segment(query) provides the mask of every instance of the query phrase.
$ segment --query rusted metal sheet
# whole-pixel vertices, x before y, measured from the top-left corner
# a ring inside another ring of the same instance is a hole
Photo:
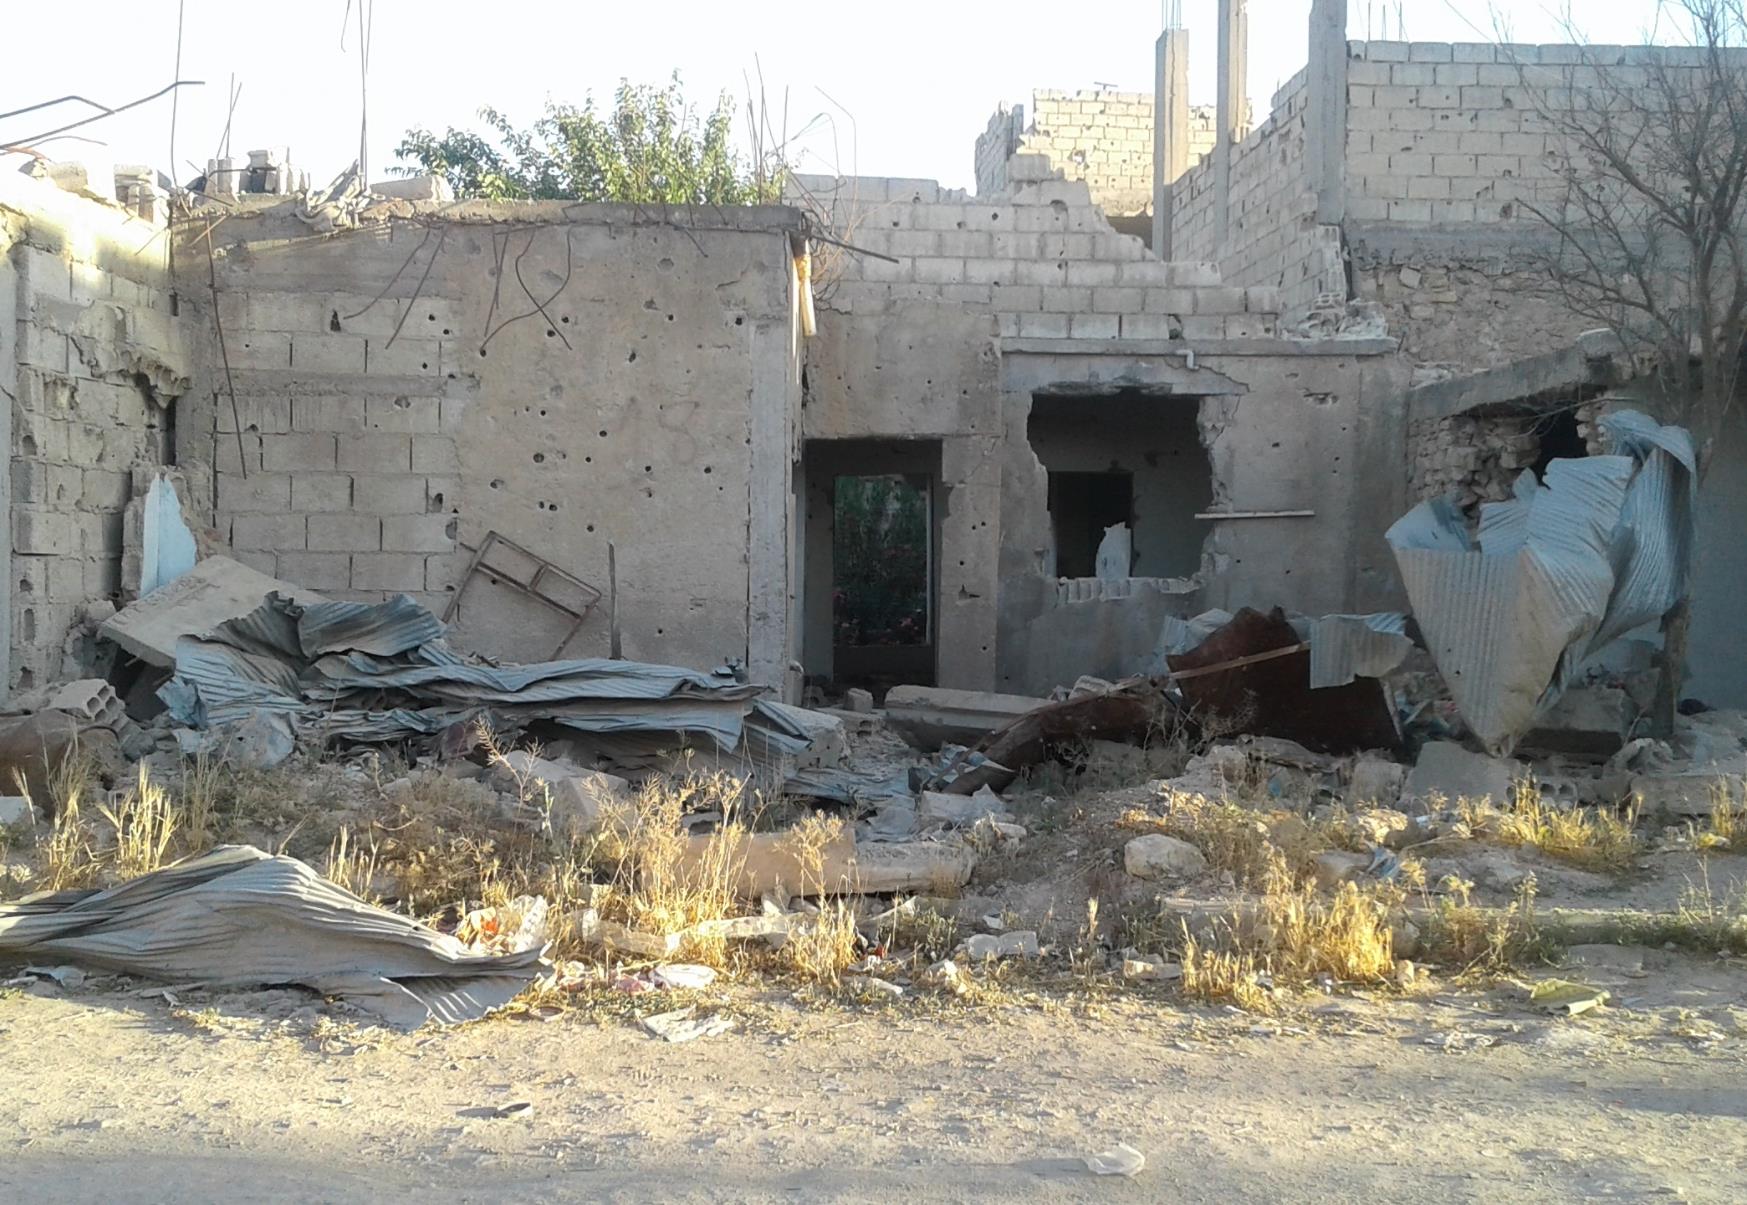
[[[1170,671],[1182,675],[1177,683],[1195,718],[1206,728],[1281,737],[1324,752],[1398,748],[1401,738],[1382,682],[1358,676],[1342,686],[1311,688],[1311,650],[1278,607],[1267,615],[1246,607],[1191,651],[1167,656]],[[1245,658],[1243,666],[1206,673],[1192,673]],[[1280,656],[1248,661],[1270,651]]]

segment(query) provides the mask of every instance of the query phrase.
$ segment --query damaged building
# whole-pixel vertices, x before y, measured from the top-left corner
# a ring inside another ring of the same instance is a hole
[[[1530,229],[1514,198],[1549,178],[1547,136],[1528,127],[1499,47],[1347,41],[1345,3],[1316,0],[1306,63],[1251,126],[1244,75],[1245,5],[1221,7],[1219,105],[1190,108],[1182,30],[1160,38],[1157,95],[1043,92],[998,113],[975,145],[976,193],[914,179],[796,176],[782,205],[730,208],[422,200],[358,190],[234,195],[179,215],[7,172],[0,190],[0,379],[11,398],[7,684],[19,691],[64,675],[90,626],[195,555],[215,551],[331,601],[411,597],[450,620],[460,644],[506,661],[597,656],[736,670],[798,701],[808,685],[910,683],[1040,696],[1085,674],[1114,678],[1155,667],[1166,621],[1253,605],[1315,615],[1401,609],[1406,597],[1384,532],[1415,501],[1453,491],[1466,506],[1505,497],[1517,473],[1599,448],[1596,419],[1631,388],[1630,368],[1511,271],[1510,242]],[[1728,704],[1743,677],[1702,597],[1728,597],[1740,564],[1702,556],[1697,688]],[[892,619],[844,620],[880,540],[909,554]],[[844,516],[871,497],[883,508],[851,548]],[[1739,492],[1726,481],[1705,487],[1707,509]]]

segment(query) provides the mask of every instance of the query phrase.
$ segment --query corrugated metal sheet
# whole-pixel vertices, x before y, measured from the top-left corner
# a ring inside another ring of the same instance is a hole
[[[1615,638],[1662,615],[1681,595],[1680,573],[1692,538],[1696,477],[1690,437],[1680,428],[1661,426],[1638,412],[1618,411],[1602,422],[1611,446],[1610,455],[1551,462],[1543,485],[1530,470],[1517,479],[1512,500],[1481,507],[1477,546],[1459,510],[1443,499],[1421,504],[1398,521],[1387,533],[1422,632],[1464,718],[1488,750],[1507,754],[1586,660]]]
[[[681,742],[703,739],[726,751],[743,745],[748,711],[759,716],[761,750],[793,751],[807,744],[778,713],[756,711],[763,688],[739,682],[725,673],[706,673],[679,667],[595,658],[502,667],[461,656],[443,644],[441,622],[408,597],[381,604],[327,603],[304,606],[274,595],[249,615],[222,625],[208,637],[179,642],[175,677],[160,693],[175,721],[195,728],[224,727],[263,709],[290,713],[302,735],[369,743],[432,735],[484,713],[521,720],[548,719],[582,732],[609,734],[652,733]]]
[[[1312,617],[1288,613],[1287,619],[1302,640],[1310,644],[1310,688],[1315,689],[1344,686],[1358,677],[1381,677],[1397,667],[1413,646],[1406,634],[1406,616],[1398,612],[1363,615],[1333,615]],[[1168,658],[1185,654],[1197,648],[1232,621],[1232,613],[1215,608],[1187,620],[1167,616],[1148,673],[1159,674],[1169,673]]]
[[[253,847],[229,845],[103,891],[68,891],[0,905],[0,956],[65,960],[123,973],[173,981],[196,980],[220,987],[292,983],[344,998],[401,1028],[474,1020],[509,1002],[541,971],[541,950],[497,956],[473,955],[456,940],[415,921],[365,903],[292,858],[270,856]]]

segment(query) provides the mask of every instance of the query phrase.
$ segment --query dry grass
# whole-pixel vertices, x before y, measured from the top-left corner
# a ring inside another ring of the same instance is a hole
[[[1300,877],[1311,874],[1316,854],[1332,849],[1363,851],[1370,847],[1347,811],[1333,808],[1324,819],[1316,819],[1278,808],[1268,811],[1194,793],[1167,791],[1162,798],[1162,813],[1130,808],[1116,820],[1118,829],[1137,832],[1162,832],[1193,844],[1207,858],[1210,868],[1230,874],[1237,885],[1244,887],[1265,887],[1282,859]]]
[[[1299,986],[1325,974],[1343,982],[1374,984],[1388,982],[1395,969],[1392,918],[1403,902],[1400,890],[1382,886],[1364,888],[1345,882],[1330,900],[1319,897],[1312,883],[1296,873],[1281,856],[1275,855],[1260,885],[1252,916],[1217,925],[1213,933],[1197,937],[1183,926],[1180,958],[1183,968],[1182,991],[1190,998],[1228,1000],[1248,1009],[1266,1011],[1273,1007],[1271,988]]]
[[[1694,843],[1697,848],[1732,853],[1747,853],[1747,787],[1737,787],[1730,779],[1721,778],[1711,787],[1712,810],[1704,824],[1694,835]]]
[[[1548,804],[1535,786],[1526,782],[1519,785],[1509,808],[1500,808],[1487,801],[1459,800],[1458,814],[1476,832],[1508,845],[1531,847],[1555,859],[1586,870],[1615,874],[1630,870],[1644,847],[1635,830],[1637,814],[1634,806],[1620,814],[1608,809],[1581,807],[1566,809]]]
[[[1524,880],[1511,904],[1502,909],[1484,909],[1471,904],[1473,883],[1448,875],[1439,883],[1444,893],[1431,907],[1429,924],[1422,936],[1422,947],[1427,957],[1463,971],[1500,972],[1516,966],[1546,961],[1553,953],[1553,943],[1541,933],[1536,916],[1537,885],[1532,875]]]
[[[115,878],[125,880],[151,873],[162,867],[171,848],[172,837],[181,825],[181,809],[163,787],[151,781],[147,765],[140,763],[136,781],[112,806],[99,806],[99,812],[111,826],[110,869]]]

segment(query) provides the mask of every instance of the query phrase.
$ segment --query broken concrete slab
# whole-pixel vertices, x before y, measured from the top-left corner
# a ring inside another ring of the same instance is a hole
[[[973,745],[1015,719],[1048,704],[1048,700],[1025,696],[914,686],[895,686],[887,693],[885,704],[887,723],[915,748],[931,752],[946,743]]]
[[[1207,860],[1200,850],[1186,841],[1164,834],[1155,833],[1134,837],[1124,846],[1124,868],[1130,876],[1147,880],[1171,878],[1180,879],[1193,877],[1207,870]]]
[[[600,771],[578,767],[572,763],[541,758],[525,750],[515,750],[504,755],[494,777],[504,788],[514,792],[532,807],[549,808],[548,818],[552,831],[560,836],[576,836],[599,829],[604,809],[631,796],[631,785],[626,779]]]
[[[1619,686],[1598,685],[1571,688],[1536,720],[1535,727],[1525,735],[1520,744],[1524,750],[1605,759],[1620,750],[1637,715],[1637,709],[1626,690]]]
[[[29,799],[21,796],[0,796],[0,828],[32,819],[33,814]]]
[[[1332,891],[1339,887],[1342,883],[1355,880],[1362,875],[1371,864],[1371,856],[1342,850],[1330,850],[1317,855],[1314,861],[1313,875],[1319,887]]]
[[[925,826],[938,825],[955,828],[972,826],[986,816],[999,820],[1008,820],[1012,818],[1001,797],[985,787],[969,797],[927,790],[921,793],[916,812],[917,819]]]
[[[99,634],[147,663],[168,668],[174,667],[177,641],[185,636],[201,636],[226,621],[240,618],[257,609],[269,594],[280,593],[301,604],[326,602],[323,596],[268,576],[227,557],[216,556],[200,561],[184,575],[122,609],[102,625]]]
[[[860,688],[851,688],[846,693],[844,703],[845,710],[856,713],[871,713],[874,709],[874,697],[870,691]]]
[[[762,706],[792,725],[805,736],[809,743],[807,748],[793,755],[795,770],[845,766],[848,760],[848,747],[844,720],[825,711],[799,707],[766,700]]]
[[[1501,807],[1509,803],[1514,782],[1521,772],[1518,764],[1510,760],[1471,752],[1455,742],[1437,741],[1424,746],[1415,765],[1407,776],[1401,798],[1424,802],[1436,795],[1449,802],[1465,799],[1477,802],[1487,799]]]
[[[1719,799],[1736,800],[1747,794],[1747,780],[1740,774],[1721,774],[1715,771],[1654,771],[1634,775],[1630,781],[1630,792],[1645,813],[1665,813],[1672,816],[1701,817],[1713,815]]]

